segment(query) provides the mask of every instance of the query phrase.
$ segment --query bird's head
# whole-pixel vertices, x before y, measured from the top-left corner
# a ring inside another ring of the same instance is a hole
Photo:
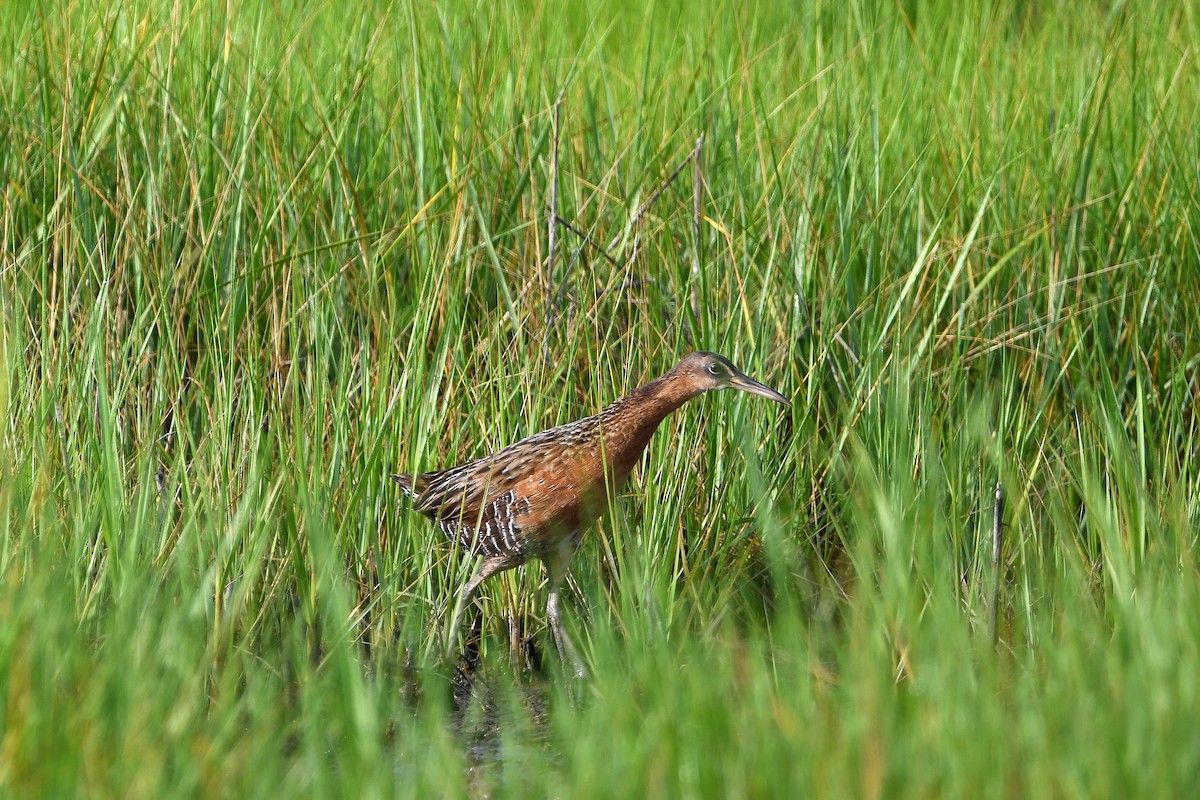
[[[715,353],[704,351],[698,351],[687,356],[679,362],[673,370],[678,376],[687,380],[695,393],[714,391],[731,388],[757,395],[790,407],[790,401],[775,390],[751,378],[734,366],[727,358]]]

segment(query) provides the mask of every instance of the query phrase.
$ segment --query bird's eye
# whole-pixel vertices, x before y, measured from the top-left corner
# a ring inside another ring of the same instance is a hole
[[[717,363],[711,363],[708,369],[711,375],[716,376],[720,375],[720,369]]]

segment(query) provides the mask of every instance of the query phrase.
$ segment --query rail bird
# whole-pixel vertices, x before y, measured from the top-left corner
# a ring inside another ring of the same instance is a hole
[[[536,558],[542,561],[548,573],[547,617],[560,654],[571,662],[579,677],[587,673],[561,621],[560,588],[572,556],[589,526],[608,509],[609,499],[623,486],[663,419],[690,400],[706,392],[734,388],[789,406],[790,402],[777,391],[747,376],[722,355],[704,351],[689,354],[663,375],[638,388],[594,415],[546,430],[478,459],[449,469],[391,476],[420,512],[433,520],[452,544],[483,560],[459,594],[451,635],[457,627],[457,615],[485,579]]]

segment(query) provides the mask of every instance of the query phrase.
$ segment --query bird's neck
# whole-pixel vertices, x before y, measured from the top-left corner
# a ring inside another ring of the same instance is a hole
[[[608,406],[600,415],[607,446],[624,458],[636,459],[645,448],[654,432],[665,418],[699,393],[688,381],[672,372],[668,373],[636,389],[628,395]]]

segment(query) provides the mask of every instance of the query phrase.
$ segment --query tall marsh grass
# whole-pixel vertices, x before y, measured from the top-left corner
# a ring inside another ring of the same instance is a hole
[[[0,24],[0,306],[0,786],[11,796],[528,796],[1183,797],[1200,780],[1200,473],[1196,405],[1200,388],[1199,17],[1189,3],[870,2],[644,4],[625,2],[295,4],[134,1],[4,4]],[[434,527],[403,509],[387,474],[453,464],[595,410],[699,348],[716,350],[796,399],[791,413],[725,394],[694,402],[665,423],[623,499],[575,556],[567,616],[595,676],[579,685],[560,670],[544,628],[540,571],[535,566],[490,580],[479,603],[479,697],[458,707],[440,645],[447,601],[473,565],[448,551]],[[548,270],[547,213],[553,183],[563,226]],[[1003,497],[1000,561],[992,563],[996,487]],[[703,134],[697,170],[684,163]]]

